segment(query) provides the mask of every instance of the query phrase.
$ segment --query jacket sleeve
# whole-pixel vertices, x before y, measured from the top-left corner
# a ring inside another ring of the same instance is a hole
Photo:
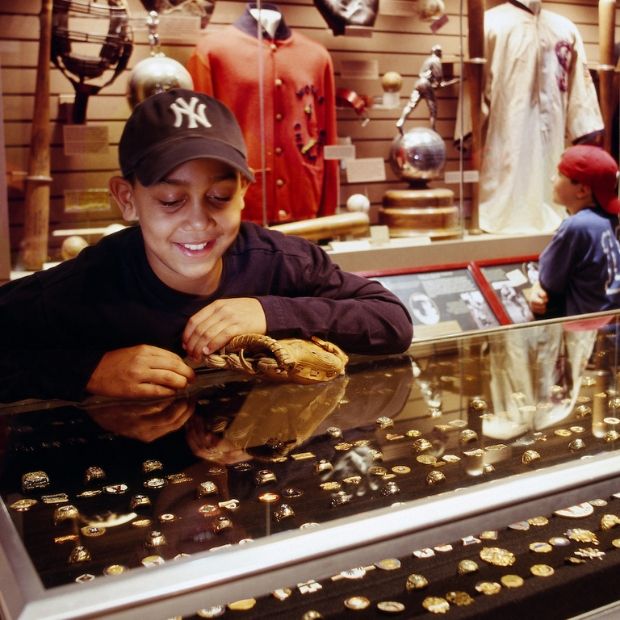
[[[308,338],[314,335],[334,342],[350,353],[371,354],[391,354],[406,351],[411,344],[413,333],[412,321],[407,311],[398,298],[377,282],[342,270],[318,246],[308,245],[314,259],[307,261],[288,261],[281,265],[281,277],[285,282],[295,283],[295,295],[285,292],[283,296],[271,295],[258,298],[263,307],[267,320],[267,333],[275,338],[292,337]]]
[[[92,372],[103,355],[103,351],[73,348],[62,342],[62,330],[50,323],[46,315],[44,299],[41,288],[35,276],[26,276],[0,287],[0,380],[0,402],[10,402],[31,398],[56,398],[74,401],[83,400],[87,395],[85,388]]]

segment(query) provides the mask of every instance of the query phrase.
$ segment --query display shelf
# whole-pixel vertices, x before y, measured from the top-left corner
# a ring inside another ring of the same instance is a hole
[[[597,498],[605,498],[614,512],[619,513],[620,461],[616,392],[618,321],[612,312],[592,317],[519,326],[413,344],[407,355],[381,358],[353,357],[343,378],[310,386],[259,383],[233,373],[201,372],[196,386],[172,401],[141,403],[94,401],[84,403],[30,402],[3,406],[0,458],[0,573],[2,614],[5,619],[174,617],[255,597],[257,608],[225,613],[255,617],[295,617],[317,607],[329,618],[334,598],[355,591],[373,601],[373,609],[360,611],[360,617],[372,617],[382,592],[375,582],[380,568],[365,580],[337,579],[340,572],[374,564],[385,558],[402,558],[406,567],[413,551],[438,546],[529,518]],[[451,618],[486,613],[505,604],[508,595],[491,600],[467,585],[474,602],[465,610],[451,610]],[[407,605],[407,618],[425,614],[419,593],[405,592],[402,582],[393,593],[388,578],[381,573],[384,590]],[[620,549],[606,548],[607,558],[589,562],[587,569],[599,576],[620,561]],[[325,593],[302,595],[299,585],[309,580],[326,583]],[[286,587],[295,593],[275,606],[271,592]],[[564,586],[564,580],[549,578],[539,597]],[[567,582],[586,570],[576,566]],[[601,605],[610,600],[591,598],[587,603]],[[535,450],[540,458],[526,459],[527,450]]]

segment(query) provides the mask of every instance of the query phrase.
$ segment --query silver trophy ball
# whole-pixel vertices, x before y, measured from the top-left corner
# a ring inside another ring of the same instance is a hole
[[[402,135],[397,135],[392,142],[390,153],[390,164],[395,174],[400,178],[407,181],[416,182],[434,179],[440,177],[446,161],[446,148],[443,140],[439,134],[430,128],[417,127],[407,131]]]
[[[180,88],[193,89],[193,80],[186,68],[179,62],[162,54],[157,54],[142,60],[136,64],[132,71],[128,85],[128,100],[132,108],[149,96],[167,91],[173,88]]]

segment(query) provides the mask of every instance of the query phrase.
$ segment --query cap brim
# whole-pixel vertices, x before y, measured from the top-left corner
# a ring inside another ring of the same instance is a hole
[[[183,136],[183,138],[160,142],[155,148],[146,153],[135,169],[136,176],[142,185],[149,186],[161,181],[169,172],[178,166],[191,160],[204,158],[213,159],[227,164],[238,170],[249,182],[254,182],[255,177],[248,165],[246,157],[239,151],[230,145],[221,141],[202,137]]]

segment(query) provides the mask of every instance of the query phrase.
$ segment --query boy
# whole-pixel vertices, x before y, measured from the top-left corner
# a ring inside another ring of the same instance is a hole
[[[107,237],[59,266],[7,283],[0,290],[0,402],[26,398],[60,398],[79,401],[90,394],[119,398],[156,398],[172,396],[192,382],[195,373],[184,357],[196,361],[226,344],[231,337],[245,333],[266,333],[276,338],[318,336],[338,344],[348,352],[378,354],[404,352],[412,341],[411,319],[397,298],[376,282],[341,271],[320,248],[302,239],[286,236],[240,220],[244,193],[253,180],[241,131],[231,112],[216,99],[181,88],[151,96],[133,110],[120,139],[119,156],[122,175],[111,178],[109,188],[125,219],[139,223]]]
[[[530,297],[530,306],[535,314],[547,317],[558,316],[567,316],[620,308],[620,247],[617,239],[618,217],[620,205],[617,195],[618,167],[613,158],[601,148],[590,145],[576,145],[568,148],[563,154],[558,165],[558,173],[554,180],[554,201],[566,207],[569,217],[563,221],[549,244],[542,252],[539,259],[539,282],[533,287]]]

